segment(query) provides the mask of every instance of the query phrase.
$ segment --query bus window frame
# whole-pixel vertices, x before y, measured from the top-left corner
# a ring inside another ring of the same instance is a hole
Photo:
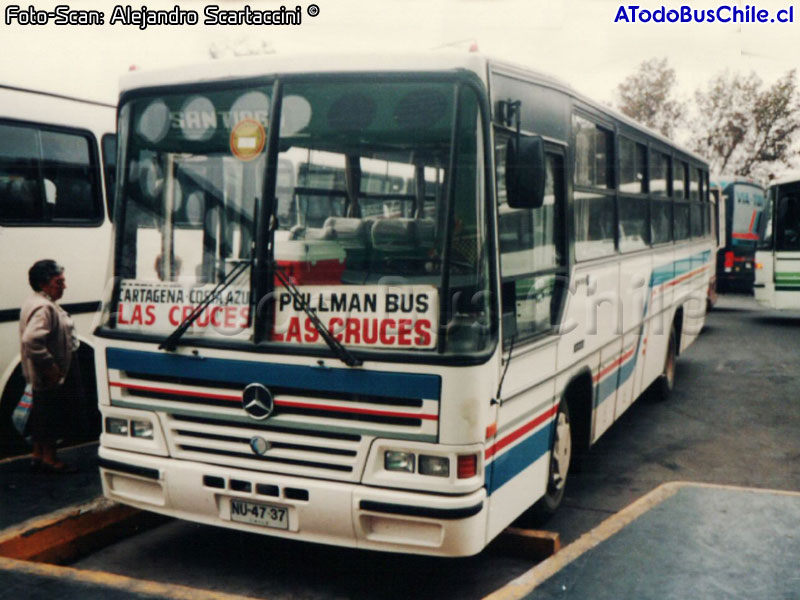
[[[560,164],[560,168],[554,168],[555,210],[559,212],[560,226],[554,227],[554,242],[558,262],[558,266],[507,276],[502,274],[502,253],[498,237],[497,250],[497,266],[500,279],[500,319],[503,326],[502,335],[502,351],[508,351],[512,344],[515,346],[532,344],[557,333],[563,316],[566,304],[566,291],[569,287],[569,280],[572,264],[570,259],[569,228],[568,218],[571,213],[568,209],[569,199],[568,190],[570,173],[567,164],[569,154],[567,145],[545,140],[544,148],[545,164],[551,156]],[[507,285],[526,278],[543,276],[556,275],[556,289],[554,293],[559,294],[557,310],[551,312],[551,327],[520,336],[516,327],[511,335],[507,335],[505,328],[505,296]],[[495,184],[494,209],[498,235],[500,231],[500,208],[499,195]],[[503,135],[514,136],[516,131],[511,128],[494,123],[495,138],[499,132]],[[521,131],[521,135],[535,135],[528,132]],[[516,209],[526,211],[539,209]]]
[[[0,125],[6,125],[31,129],[38,133],[44,131],[76,136],[83,139],[88,143],[89,168],[94,174],[95,179],[92,194],[94,218],[90,219],[57,219],[49,218],[12,220],[0,219],[0,226],[12,228],[58,228],[67,227],[96,228],[100,227],[105,223],[107,214],[103,199],[103,188],[104,174],[102,170],[102,164],[99,154],[100,150],[97,138],[92,131],[82,128],[47,124],[33,121],[2,117],[0,121]],[[42,172],[43,158],[40,154],[37,165],[38,174],[40,181],[44,180]],[[43,207],[45,200],[43,195],[40,199]]]
[[[617,145],[616,155],[617,159],[617,204],[616,208],[617,226],[617,249],[619,254],[627,254],[644,251],[652,248],[652,202],[650,194],[650,150],[647,141],[634,135],[630,135],[627,131],[623,132],[618,131],[616,135]],[[631,200],[644,202],[647,208],[646,223],[646,236],[645,243],[642,247],[622,250],[622,238],[620,228],[622,224],[622,200]],[[621,166],[622,158],[622,153],[621,149],[623,140],[632,144],[635,158],[637,149],[642,149],[644,158],[643,171],[643,179],[639,191],[635,192],[622,190],[622,170]]]
[[[133,89],[122,93],[119,102],[119,115],[134,100],[163,94],[200,93],[238,88],[273,85],[271,107],[279,96],[274,87],[289,83],[366,81],[407,82],[444,82],[466,86],[476,95],[482,138],[484,200],[483,205],[486,209],[486,245],[489,256],[498,256],[496,221],[489,207],[489,199],[495,199],[494,158],[492,127],[492,113],[489,103],[489,90],[475,72],[463,70],[435,72],[421,70],[400,72],[368,71],[353,73],[286,73],[237,78],[229,81],[198,82]],[[493,357],[499,344],[501,310],[499,288],[499,258],[488,260],[489,293],[490,297],[489,341],[483,350],[471,353],[445,354],[439,351],[414,353],[356,348],[347,348],[353,355],[365,361],[396,363],[408,363],[411,358],[415,364],[454,366],[473,366],[485,364]],[[184,340],[184,345],[196,348],[225,349],[257,354],[278,354],[323,359],[335,358],[328,347],[296,346],[263,340],[249,341],[206,339]],[[269,211],[258,211],[257,232],[266,231],[262,225],[269,222],[277,203],[269,200],[277,184],[279,128],[270,127],[265,148],[268,172],[264,180],[264,194],[261,205]],[[115,324],[113,316],[108,319],[104,319],[94,331],[94,335],[106,339],[152,343],[161,343],[163,336],[125,332],[110,328]],[[262,234],[256,238],[256,264],[266,265],[266,246],[266,236]],[[115,251],[113,267],[116,274],[121,258],[122,227],[116,227]],[[118,173],[127,151],[119,139],[124,124],[120,122],[118,126]],[[116,218],[124,218],[125,206],[121,194],[115,193]],[[273,281],[268,275],[258,275],[254,272],[252,276],[256,281]],[[112,294],[112,307],[119,293],[117,284]],[[115,184],[119,192],[122,181],[119,177]],[[279,115],[271,113],[271,120],[280,119]],[[258,239],[262,239],[263,248],[259,249]],[[251,306],[254,316],[259,313]],[[259,288],[251,286],[258,293]]]
[[[619,254],[619,230],[618,199],[618,150],[617,146],[618,130],[613,122],[579,104],[573,104],[568,120],[569,126],[569,151],[566,158],[568,162],[565,166],[568,182],[571,186],[572,193],[568,195],[568,231],[572,231],[569,245],[571,260],[575,263],[584,263],[596,260],[605,260]],[[602,255],[579,258],[576,246],[578,240],[574,222],[577,210],[576,203],[581,199],[577,197],[580,193],[596,195],[596,198],[584,199],[589,201],[610,200],[613,207],[611,229],[613,237],[603,239],[613,242],[613,250]],[[579,184],[577,180],[578,147],[577,142],[576,118],[585,121],[610,136],[606,141],[606,152],[612,154],[605,159],[605,186]]]

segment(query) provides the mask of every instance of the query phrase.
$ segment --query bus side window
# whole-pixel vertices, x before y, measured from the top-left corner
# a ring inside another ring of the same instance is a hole
[[[565,254],[563,248],[563,158],[549,153],[546,159],[545,198],[542,207],[535,209],[512,209],[506,204],[504,187],[498,183],[499,221],[501,274],[503,281],[503,314],[504,342],[509,343],[512,337],[522,340],[550,331],[558,319],[564,286],[565,274],[561,270],[565,262]],[[498,182],[503,178],[498,174]]]
[[[82,133],[59,132],[35,127],[0,124],[0,220],[33,224],[57,221],[92,225],[101,223],[103,216],[99,197],[97,176],[91,148],[91,139]]]
[[[21,126],[0,124],[0,220],[4,222],[33,222],[41,220],[43,191],[40,185],[38,160],[39,156],[37,133],[33,128]]]
[[[92,168],[89,141],[85,136],[49,131],[41,131],[42,155],[42,169],[46,182],[50,181],[55,188],[53,192],[46,194],[46,210],[54,220],[74,220],[89,221],[102,219],[95,179],[95,170]]]

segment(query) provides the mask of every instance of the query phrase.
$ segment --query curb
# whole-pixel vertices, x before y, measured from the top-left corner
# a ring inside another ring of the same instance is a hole
[[[69,562],[121,538],[156,526],[166,521],[165,518],[111,502],[103,498],[99,498],[89,503],[70,507],[30,520],[0,532],[0,557],[29,561],[59,564]]]

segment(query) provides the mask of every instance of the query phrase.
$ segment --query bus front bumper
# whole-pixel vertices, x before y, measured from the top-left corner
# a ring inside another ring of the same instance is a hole
[[[318,480],[216,466],[105,448],[99,448],[101,478],[104,495],[114,501],[177,518],[256,533],[312,542],[374,550],[445,556],[468,556],[480,552],[486,544],[488,501],[484,487],[468,495],[446,496],[370,487],[351,483]],[[240,513],[245,509],[264,512],[272,510],[281,519],[267,524],[246,523],[232,512]]]

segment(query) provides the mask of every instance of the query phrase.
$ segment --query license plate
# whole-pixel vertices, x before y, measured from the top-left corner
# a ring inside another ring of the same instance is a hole
[[[236,499],[231,499],[231,520],[233,521],[263,526],[281,529],[288,529],[288,512],[287,508],[268,504],[254,503]]]

